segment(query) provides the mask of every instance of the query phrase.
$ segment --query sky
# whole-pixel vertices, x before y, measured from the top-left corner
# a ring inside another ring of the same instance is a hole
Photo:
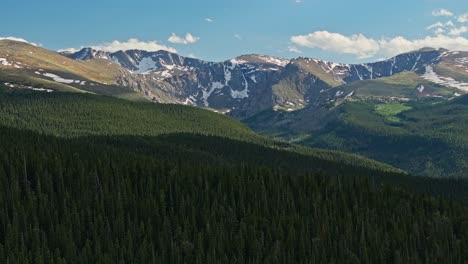
[[[445,48],[453,50],[468,50],[468,0],[275,0],[134,0],[130,1],[86,0],[2,0],[1,10],[0,38],[20,38],[52,50],[77,49],[89,46],[104,50],[113,51],[125,49],[168,50],[186,56],[212,61],[222,61],[244,54],[264,54],[287,58],[299,57],[309,57],[348,63],[361,63],[390,58],[395,55],[424,47]]]

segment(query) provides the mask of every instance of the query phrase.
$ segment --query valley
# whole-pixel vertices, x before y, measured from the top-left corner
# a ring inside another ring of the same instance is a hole
[[[127,50],[112,53],[86,48],[74,53],[59,53],[21,42],[0,39],[0,254],[0,259],[14,260],[18,263],[111,263],[116,261],[146,263],[302,263],[305,259],[315,263],[379,263],[384,258],[390,264],[402,259],[412,263],[441,263],[445,261],[460,263],[467,259],[468,224],[467,137],[468,102],[465,53],[426,48],[374,63],[350,65],[306,58],[284,59],[262,55],[245,55],[222,62],[207,62],[164,51]]]
[[[106,95],[136,101],[149,101],[166,104],[176,104],[200,107],[238,119],[260,134],[275,137],[298,144],[353,153],[381,161],[413,174],[435,177],[466,177],[465,150],[459,151],[445,150],[452,146],[462,150],[465,146],[462,124],[466,117],[461,103],[467,90],[464,83],[468,80],[468,53],[427,48],[399,55],[388,60],[357,65],[327,62],[319,59],[299,58],[290,60],[262,55],[245,55],[222,62],[209,62],[185,57],[166,51],[149,52],[138,50],[107,52],[86,48],[74,53],[58,53],[24,43],[4,40],[0,44],[0,55],[3,59],[1,64],[0,83],[5,89],[28,90],[48,92],[70,92]],[[446,118],[442,112],[452,108],[456,116]],[[441,147],[442,152],[432,147],[433,143]],[[393,142],[390,147],[377,142]],[[445,124],[441,132],[440,122]],[[414,144],[406,144],[407,139]],[[431,118],[428,113],[436,115]]]
[[[252,1],[181,0],[175,1],[124,0],[118,1],[6,1],[1,2],[0,51],[0,264],[129,264],[133,263],[176,264],[463,264],[468,264],[468,2],[456,0],[404,1],[316,1],[308,0]]]

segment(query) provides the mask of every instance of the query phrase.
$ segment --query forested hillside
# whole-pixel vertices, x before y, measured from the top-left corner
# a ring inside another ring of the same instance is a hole
[[[330,108],[326,107],[310,108],[291,113],[287,113],[279,111],[267,111],[245,121],[252,129],[262,134],[274,136],[300,144],[313,147],[331,149],[354,153],[389,164],[416,175],[445,178],[468,178],[468,139],[467,135],[468,107],[466,95],[449,101],[438,98],[426,98],[411,102],[401,102],[395,101],[387,102],[379,100],[351,100]]]
[[[279,149],[287,150],[326,160],[332,160],[347,164],[392,171],[400,171],[390,166],[353,155],[331,151],[327,151],[305,148],[287,143],[259,136],[238,121],[212,112],[191,107],[175,105],[162,105],[151,103],[131,102],[103,96],[85,95],[66,93],[41,94],[28,92],[6,92],[0,99],[0,125],[10,127],[35,131],[45,134],[68,138],[87,136],[140,136],[138,140],[145,136],[146,142],[142,145],[150,147],[156,136],[168,135],[176,133],[185,133],[234,139]]]
[[[221,115],[188,107],[134,103],[116,99],[89,95],[7,93],[0,96],[0,258],[7,263],[465,263],[468,259],[468,211],[465,205],[467,185],[464,181],[445,181],[411,177],[385,165],[351,155],[303,148],[258,136],[239,123]]]

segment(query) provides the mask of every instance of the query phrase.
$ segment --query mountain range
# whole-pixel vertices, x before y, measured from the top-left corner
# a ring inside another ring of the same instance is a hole
[[[397,75],[406,72],[412,72],[420,76],[420,85],[414,88],[414,97],[423,96],[442,96],[449,97],[464,93],[468,88],[467,78],[468,62],[468,52],[452,52],[442,49],[437,50],[428,48],[400,55],[385,61],[362,64],[343,64],[308,58],[299,58],[290,60],[262,55],[245,55],[226,61],[218,63],[183,57],[166,51],[148,52],[137,50],[120,51],[112,53],[85,48],[77,52],[64,54],[68,57],[77,60],[105,59],[113,62],[130,72],[132,76],[125,75],[117,76],[116,83],[143,92],[153,100],[168,103],[179,103],[211,108],[222,113],[228,113],[237,118],[246,118],[267,109],[274,108],[284,109],[288,111],[296,110],[312,103],[320,103],[353,96],[360,88],[346,93],[339,88],[358,81],[373,80]],[[454,88],[452,94],[438,85]]]
[[[221,62],[211,62],[185,57],[166,51],[151,52],[140,50],[130,50],[113,52],[84,48],[77,52],[55,52],[25,43],[8,40],[0,40],[0,88],[35,90],[41,92],[61,91],[107,95],[132,100],[187,105],[204,108],[239,119],[257,132],[307,146],[351,152],[384,162],[414,174],[438,177],[468,177],[466,159],[468,151],[468,139],[464,136],[465,106],[465,95],[468,91],[468,52],[426,48],[398,55],[390,59],[372,63],[356,64],[335,63],[313,58],[302,58],[286,59],[256,54],[244,55]]]
[[[465,263],[468,258],[468,174],[468,109],[466,53],[426,48],[377,63],[349,65],[306,58],[284,59],[261,55],[245,55],[223,62],[208,62],[163,51],[152,52],[133,50],[111,53],[87,48],[75,53],[59,53],[24,43],[4,40],[0,44],[0,256],[7,263],[382,263]]]
[[[284,59],[262,55],[245,55],[222,62],[208,62],[164,51],[149,52],[140,50],[117,51],[113,53],[86,48],[74,53],[64,52],[60,54],[24,43],[4,40],[0,42],[0,53],[2,72],[1,80],[3,84],[41,87],[50,84],[52,89],[57,86],[69,90],[76,90],[115,95],[128,94],[136,92],[146,98],[157,102],[183,104],[209,108],[242,119],[250,117],[260,112],[273,108],[289,111],[300,109],[311,104],[321,104],[351,97],[370,96],[387,98],[394,97],[405,100],[425,96],[448,98],[463,94],[468,90],[468,52],[453,52],[442,49],[437,50],[429,48],[399,55],[388,60],[373,63],[359,64],[343,64],[308,58]],[[368,80],[374,80],[403,74],[414,73],[414,86],[411,93],[394,96],[387,92],[382,94],[365,91],[365,84],[349,89],[349,85]],[[18,80],[14,77],[20,71],[24,80]],[[24,76],[30,76],[26,81]]]

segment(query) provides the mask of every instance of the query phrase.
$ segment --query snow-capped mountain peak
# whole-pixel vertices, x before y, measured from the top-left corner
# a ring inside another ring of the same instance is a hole
[[[164,51],[151,52],[139,50],[131,50],[106,53],[87,48],[73,54],[65,54],[69,57],[79,60],[98,58],[109,59],[127,70],[126,74],[117,78],[117,84],[141,91],[150,98],[159,102],[178,103],[211,108],[221,112],[226,112],[239,117],[247,117],[276,105],[282,105],[288,109],[297,109],[315,100],[322,101],[328,89],[357,81],[387,77],[407,71],[415,72],[427,80],[435,80],[434,74],[426,67],[446,61],[451,61],[452,66],[468,72],[468,54],[427,48],[402,54],[387,60],[372,63],[354,64],[338,63],[312,58],[283,59],[278,57],[254,54],[244,55],[222,62],[208,62]],[[436,83],[455,83],[451,79],[438,78]],[[342,96],[352,97],[355,93],[350,92]],[[343,95],[336,96],[336,90],[333,94],[334,99]],[[460,87],[465,87],[463,83],[456,83]],[[286,92],[281,89],[291,89]]]

